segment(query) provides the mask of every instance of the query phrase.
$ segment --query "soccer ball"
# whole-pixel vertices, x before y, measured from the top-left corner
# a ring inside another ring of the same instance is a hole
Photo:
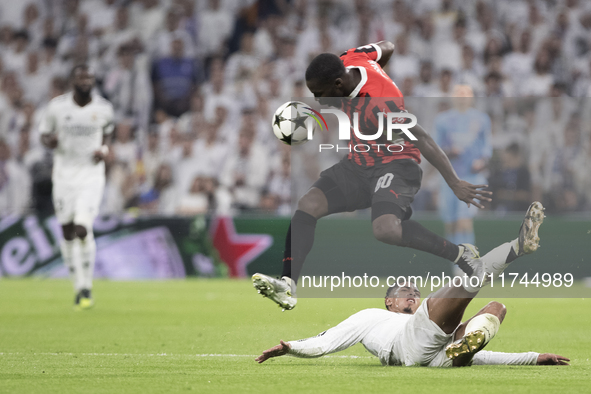
[[[285,103],[278,108],[273,116],[272,125],[275,136],[284,143],[290,145],[298,145],[308,141],[307,137],[308,129],[306,124],[309,117],[312,112],[307,104],[297,101],[291,101]]]

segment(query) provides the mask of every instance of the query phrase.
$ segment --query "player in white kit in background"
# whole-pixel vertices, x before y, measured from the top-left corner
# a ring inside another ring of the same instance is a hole
[[[107,100],[92,92],[95,82],[94,71],[87,65],[78,65],[73,68],[71,75],[73,91],[57,97],[50,101],[40,124],[41,141],[47,147],[54,150],[54,161],[52,177],[53,185],[53,201],[57,218],[62,226],[63,236],[60,247],[64,263],[68,268],[76,295],[74,308],[78,310],[91,308],[94,303],[91,295],[96,249],[92,226],[99,209],[105,183],[105,166],[104,159],[108,153],[108,144],[113,128],[113,107]]]

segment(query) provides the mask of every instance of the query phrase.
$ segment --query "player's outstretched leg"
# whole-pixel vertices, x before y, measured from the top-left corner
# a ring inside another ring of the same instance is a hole
[[[317,219],[328,215],[328,203],[325,195],[319,188],[313,187],[298,201],[298,208],[292,218],[286,237],[283,265],[282,279],[276,279],[263,274],[257,273],[252,276],[253,285],[259,293],[275,302],[284,310],[290,310],[294,308],[297,302],[296,293],[296,284],[305,260],[313,245]]]
[[[510,242],[503,244],[487,253],[481,260],[487,281],[481,283],[480,287],[488,282],[490,275],[496,277],[506,269],[510,263],[521,256],[535,252],[539,247],[539,230],[544,218],[544,208],[540,202],[533,202],[529,207],[521,225],[518,238]],[[447,347],[446,352],[447,356],[454,361],[454,365],[469,365],[474,355],[485,347],[488,342],[494,337],[499,328],[505,313],[505,307],[498,303],[491,303],[488,307],[499,309],[496,313],[489,313],[483,310],[459,329],[457,333],[462,335],[457,341]]]
[[[539,229],[545,217],[544,212],[545,209],[541,203],[536,201],[531,204],[526,212],[525,217],[521,225],[518,238],[512,241],[501,245],[491,251],[482,257],[483,266],[487,279],[491,274],[494,279],[499,275],[516,259],[521,256],[535,252],[539,247]]]
[[[479,252],[475,246],[471,244],[465,243],[457,245],[450,241],[436,234],[414,220],[401,220],[402,215],[400,212],[398,216],[394,214],[383,214],[375,218],[372,223],[374,235],[379,241],[392,245],[407,247],[426,252],[441,257],[454,263],[468,276],[473,276],[482,277],[480,258]]]
[[[289,277],[284,277],[281,279],[276,279],[266,275],[257,273],[252,276],[253,286],[257,289],[258,293],[270,299],[279,305],[284,310],[292,310],[296,305],[298,299],[293,296],[292,289],[292,281]]]

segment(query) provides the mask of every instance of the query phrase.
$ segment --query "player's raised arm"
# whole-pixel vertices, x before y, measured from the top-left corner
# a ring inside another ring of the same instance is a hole
[[[492,192],[481,190],[489,185],[474,185],[468,182],[459,179],[448,158],[441,148],[440,148],[429,134],[419,125],[411,129],[412,134],[418,139],[413,142],[420,151],[423,156],[439,171],[449,186],[458,198],[468,204],[472,204],[480,208],[484,208],[484,206],[475,200],[486,201],[491,201]]]
[[[394,51],[395,47],[393,43],[389,41],[384,40],[374,44],[380,48],[381,52],[381,56],[377,62],[382,68],[384,68],[390,59]]]

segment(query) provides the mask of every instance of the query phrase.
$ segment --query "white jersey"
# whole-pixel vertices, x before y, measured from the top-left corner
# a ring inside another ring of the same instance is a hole
[[[93,94],[91,102],[82,107],[73,100],[73,91],[52,99],[49,103],[41,121],[39,129],[41,134],[56,133],[58,141],[58,145],[54,152],[53,182],[79,185],[84,184],[100,182],[104,183],[105,175],[105,166],[103,161],[95,163],[93,159],[94,152],[101,148],[104,134],[110,134],[113,130],[113,108],[111,103],[97,94]]]
[[[296,341],[290,341],[291,348],[289,354],[298,357],[313,358],[344,350],[360,342],[373,355],[379,358],[383,365],[393,365],[443,367],[452,367],[452,361],[445,355],[445,347],[453,342],[454,333],[446,334],[429,318],[427,302],[423,301],[415,314],[394,313],[383,309],[369,309],[363,310],[353,315],[336,326],[325,331],[314,337]],[[474,356],[474,365],[483,365],[500,364],[507,365],[535,365],[539,354],[534,352],[522,353],[504,353],[481,351]]]

